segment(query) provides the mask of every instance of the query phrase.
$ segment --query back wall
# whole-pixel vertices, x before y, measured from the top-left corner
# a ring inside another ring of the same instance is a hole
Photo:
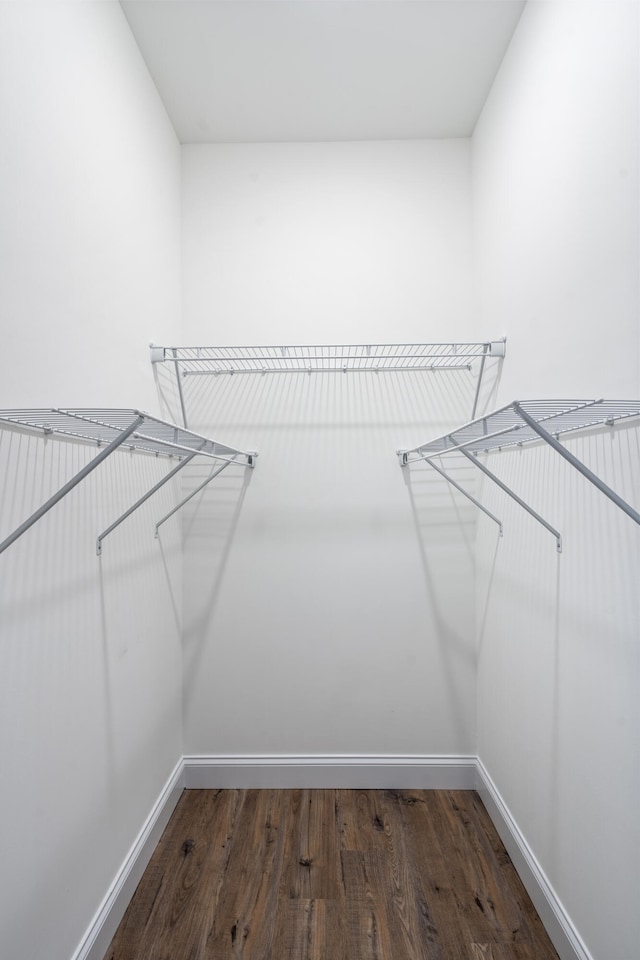
[[[465,510],[462,524],[447,489],[423,475],[410,478],[398,465],[395,448],[414,445],[471,411],[475,381],[471,374],[293,375],[188,379],[185,383],[191,426],[261,453],[247,488],[228,471],[185,515],[185,753],[409,753],[475,753],[475,664],[473,644],[473,512]],[[187,146],[183,152],[183,309],[185,341],[191,344],[360,342],[465,339],[472,327],[469,141],[416,143]],[[424,509],[434,488],[441,509]]]

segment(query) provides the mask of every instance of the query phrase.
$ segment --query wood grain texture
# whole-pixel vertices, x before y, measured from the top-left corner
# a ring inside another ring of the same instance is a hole
[[[184,793],[105,956],[105,960],[559,960],[477,793],[468,791],[225,790],[189,790]]]

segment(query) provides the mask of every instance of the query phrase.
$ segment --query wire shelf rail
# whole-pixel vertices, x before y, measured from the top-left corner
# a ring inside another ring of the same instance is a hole
[[[178,460],[177,464],[156,484],[102,533],[97,537],[96,552],[100,556],[103,540],[142,504],[197,456],[201,456],[227,465],[233,461],[253,468],[257,456],[256,452],[247,452],[205,437],[136,409],[90,408],[39,408],[0,410],[0,426],[10,426],[39,434],[59,436],[96,444],[101,451],[15,530],[0,543],[0,554],[15,541],[118,448],[123,448]]]
[[[449,481],[453,482],[443,469],[442,459],[438,468],[433,460],[451,453],[462,454],[555,536],[558,552],[562,550],[561,534],[526,503],[477,458],[481,454],[542,440],[550,446],[639,525],[640,513],[624,500],[560,443],[559,437],[568,433],[604,425],[612,426],[623,421],[640,417],[640,401],[601,400],[546,400],[514,401],[488,415],[471,421],[450,432],[411,449],[397,451],[402,467],[417,461],[425,461]],[[486,509],[470,494],[456,483],[456,488],[486,513]],[[491,514],[494,520],[502,526],[499,520]]]
[[[435,372],[448,370],[470,371],[475,361],[480,361],[471,417],[476,413],[486,360],[490,358],[504,359],[506,348],[506,339],[493,341],[458,343],[451,342],[429,343],[321,345],[177,347],[150,345],[151,364],[168,362],[174,365],[183,423],[187,427],[187,414],[182,380],[190,377],[305,373],[309,375],[323,373],[382,373]]]
[[[504,357],[505,341],[501,341],[466,343],[420,343],[353,345],[224,346],[210,347],[163,347],[151,345],[151,359],[153,363],[167,361],[179,364],[181,376],[287,373],[297,372],[304,373],[397,372],[469,369],[473,360],[489,356]]]

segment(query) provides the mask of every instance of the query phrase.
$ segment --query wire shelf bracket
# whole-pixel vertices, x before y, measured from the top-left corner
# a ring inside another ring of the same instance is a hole
[[[440,466],[431,459],[425,461],[437,472],[442,476],[463,495],[468,499],[479,509],[497,524],[499,528],[499,536],[503,536],[503,523],[472,495],[467,491]]]
[[[121,447],[178,460],[177,464],[159,481],[104,531],[97,537],[96,552],[100,556],[104,539],[159,489],[197,456],[202,456],[226,466],[235,461],[249,467],[254,467],[257,453],[243,451],[202,436],[135,409],[70,408],[34,409],[0,410],[0,426],[11,426],[47,436],[54,435],[97,444],[101,449],[99,453],[0,543],[0,554],[4,551],[72,490],[116,450]]]
[[[186,378],[204,376],[260,375],[290,373],[323,374],[435,372],[449,370],[470,371],[475,362],[479,361],[476,387],[471,416],[475,417],[487,358],[503,359],[506,351],[506,338],[500,340],[468,343],[425,343],[322,345],[181,347],[167,347],[150,344],[150,358],[152,364],[168,363],[173,365],[176,374],[178,393],[184,425],[188,425],[182,381]]]
[[[170,511],[157,522],[155,528],[155,538],[159,538],[159,527],[163,524],[221,473],[234,461],[229,459],[223,463],[218,467],[213,468],[211,474],[190,493],[183,499]]]
[[[601,400],[550,400],[516,401],[486,416],[473,420],[451,432],[412,449],[397,451],[401,466],[424,460],[486,513],[486,509],[440,468],[433,462],[434,458],[457,452],[463,455],[555,536],[558,553],[562,551],[562,539],[560,533],[493,473],[478,458],[479,454],[542,440],[549,445],[640,526],[640,513],[620,496],[560,443],[559,436],[575,431],[604,425],[613,426],[620,422],[640,417],[640,401],[611,401]]]

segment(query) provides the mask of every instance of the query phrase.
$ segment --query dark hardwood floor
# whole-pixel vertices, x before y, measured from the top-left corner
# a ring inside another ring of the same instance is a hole
[[[108,950],[104,960],[354,960],[558,960],[557,955],[476,792],[458,791],[256,790],[185,791]]]

